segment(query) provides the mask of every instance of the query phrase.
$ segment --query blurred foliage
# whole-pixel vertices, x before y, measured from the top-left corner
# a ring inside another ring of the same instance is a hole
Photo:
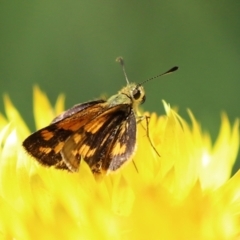
[[[32,88],[35,83],[48,94],[53,104],[59,93],[66,93],[66,107],[95,98],[103,94],[112,95],[126,84],[120,67],[114,61],[117,56],[124,56],[127,72],[131,81],[139,82],[164,71],[175,65],[180,66],[180,70],[176,73],[146,84],[147,100],[143,109],[164,113],[160,99],[164,99],[172,105],[178,107],[181,115],[187,119],[186,108],[190,108],[202,124],[203,128],[211,132],[214,141],[220,124],[220,112],[225,110],[232,121],[239,116],[240,88],[240,30],[239,26],[240,18],[240,0],[226,1],[208,0],[156,1],[108,1],[80,0],[61,1],[27,1],[16,2],[3,0],[0,4],[0,94],[8,93],[13,101],[34,131],[32,112]],[[4,112],[2,100],[0,101],[0,111]]]

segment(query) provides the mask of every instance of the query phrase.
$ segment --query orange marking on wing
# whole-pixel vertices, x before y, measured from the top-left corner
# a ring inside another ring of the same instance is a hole
[[[50,140],[54,135],[54,133],[45,129],[46,130],[42,130],[41,133],[42,138],[46,141]]]
[[[57,124],[58,127],[63,129],[66,130],[70,130],[74,132],[81,128],[86,122],[86,119],[85,121],[83,120],[76,120],[77,119],[70,121],[71,120],[67,121],[63,121]]]
[[[88,130],[88,132],[92,133],[93,134],[94,134],[99,131],[99,130],[106,121],[106,119],[104,118],[99,118],[97,121],[93,122],[91,122],[91,124]]]
[[[73,135],[73,139],[76,145],[77,144],[81,141],[82,137],[81,139],[81,134],[76,133]]]
[[[47,154],[51,152],[52,150],[52,148],[46,147],[39,147],[39,151],[42,152],[46,153]]]
[[[126,152],[126,144],[124,144],[116,143],[113,148],[111,154],[112,156],[116,155],[120,155]]]
[[[96,150],[96,148],[92,149],[91,148],[90,146],[84,144],[84,146],[83,144],[79,150],[79,154],[83,156],[87,156],[88,157],[93,156]]]
[[[62,149],[65,143],[63,142],[59,142],[58,145],[57,144],[54,148],[54,152],[56,153],[59,153]]]

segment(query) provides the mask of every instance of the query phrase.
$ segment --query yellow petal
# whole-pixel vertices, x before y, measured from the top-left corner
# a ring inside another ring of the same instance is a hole
[[[44,93],[40,90],[38,86],[35,86],[34,88],[34,92],[33,97],[34,95],[33,105],[34,117],[37,129],[43,128],[45,126],[49,125],[55,116],[54,112],[48,99],[45,93]]]
[[[25,137],[27,132],[28,135],[30,132],[27,126],[16,109],[13,105],[8,96],[9,95],[4,95],[4,101],[5,111],[9,122],[10,121],[15,126],[22,126],[17,128],[17,129],[20,135],[20,136]]]
[[[189,110],[191,126],[164,102],[167,115],[159,116],[150,113],[149,125],[144,121],[138,125],[137,143],[138,147],[132,161],[115,173],[104,176],[97,182],[85,161],[81,162],[79,172],[72,173],[42,166],[22,150],[21,139],[28,131],[18,113],[7,97],[5,101],[7,116],[11,123],[6,125],[0,132],[0,239],[7,239],[152,239],[212,239],[237,239],[240,235],[240,171],[230,178],[230,173],[239,148],[239,131],[238,120],[231,126],[226,116],[222,115],[222,123],[216,143],[212,145],[210,136],[202,131],[200,125]],[[58,100],[54,111],[46,97],[39,89],[35,88],[35,108],[38,127],[49,124],[56,112],[60,112],[63,105],[63,96]],[[47,119],[45,124],[41,118]]]

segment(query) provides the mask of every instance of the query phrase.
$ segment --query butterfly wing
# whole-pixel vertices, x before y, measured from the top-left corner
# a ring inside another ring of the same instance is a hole
[[[82,128],[70,136],[65,143],[61,151],[61,155],[69,169],[72,171],[78,170],[81,157],[88,163],[93,173],[100,173],[117,170],[123,163],[130,159],[135,150],[136,142],[136,122],[135,115],[130,104],[119,104],[109,108],[94,118]]]
[[[27,138],[23,141],[23,146],[27,151],[28,153],[38,160],[41,164],[49,166],[54,166],[58,168],[68,169],[67,165],[64,162],[60,153],[63,147],[66,140],[76,131],[80,129],[90,121],[97,116],[103,112],[105,108],[106,101],[102,100],[93,101],[77,105],[66,111],[61,114],[53,120],[52,124],[32,134]]]

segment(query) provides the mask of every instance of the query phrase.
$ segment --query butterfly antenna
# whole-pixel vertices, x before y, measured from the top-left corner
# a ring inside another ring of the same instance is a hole
[[[175,71],[179,69],[177,68],[179,67],[175,66],[173,67],[167,71],[163,73],[148,79],[141,83],[141,85],[142,85],[147,82],[159,77],[162,76],[175,72]]]
[[[124,61],[122,57],[119,57],[115,60],[119,63],[121,63],[119,64],[123,67],[122,68],[126,81],[128,85],[129,83],[129,82],[126,72],[124,64]]]

